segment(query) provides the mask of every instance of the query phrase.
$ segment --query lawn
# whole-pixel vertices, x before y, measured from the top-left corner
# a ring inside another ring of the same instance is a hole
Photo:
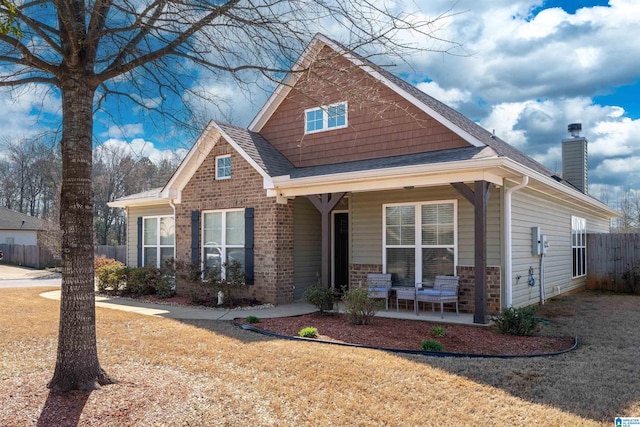
[[[512,425],[612,425],[616,416],[640,416],[640,310],[639,297],[585,293],[549,302],[539,314],[551,319],[550,335],[579,335],[582,343],[576,351],[561,356],[529,359],[458,359],[395,355],[379,351],[272,339],[233,327],[224,321],[183,322],[99,308],[97,313],[100,359],[104,369],[121,382],[90,393],[50,394],[45,386],[52,375],[55,357],[59,302],[38,298],[41,289],[0,289],[0,425],[72,425],[119,426],[123,425],[228,426],[333,426]]]

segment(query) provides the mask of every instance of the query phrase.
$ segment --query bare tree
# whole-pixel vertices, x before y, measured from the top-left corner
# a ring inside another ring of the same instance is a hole
[[[91,389],[112,381],[100,365],[97,354],[93,286],[93,258],[92,138],[94,110],[104,107],[106,99],[118,96],[158,114],[186,123],[191,112],[178,102],[190,87],[187,83],[227,75],[233,76],[239,86],[255,84],[259,75],[277,82],[288,72],[316,29],[325,24],[347,35],[341,42],[349,49],[358,49],[363,55],[394,55],[399,59],[416,51],[415,39],[432,40],[431,50],[445,51],[453,46],[433,36],[434,19],[406,15],[395,5],[369,0],[263,0],[255,1],[149,0],[145,1],[113,0],[80,0],[29,1],[12,4],[10,0],[1,0],[0,9],[0,87],[15,87],[34,84],[47,85],[60,93],[62,108],[61,152],[62,156],[61,215],[63,273],[58,348],[55,371],[48,387],[54,390]],[[161,100],[150,104],[149,99]]]

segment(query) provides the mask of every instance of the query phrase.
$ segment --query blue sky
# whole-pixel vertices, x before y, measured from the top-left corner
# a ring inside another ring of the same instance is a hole
[[[589,141],[589,191],[598,198],[605,191],[611,203],[626,189],[640,190],[640,116],[640,18],[640,0],[578,1],[508,0],[435,0],[414,1],[387,0],[388,4],[401,3],[417,16],[436,16],[451,8],[456,14],[440,24],[437,36],[460,43],[455,55],[428,52],[405,59],[407,63],[390,68],[391,72],[401,76],[431,95],[453,107],[524,152],[559,172],[560,141],[568,136],[567,124],[582,122],[584,135]],[[138,110],[129,106],[109,104],[112,115],[101,113],[96,114],[96,142],[109,144],[157,159],[172,151],[185,152],[194,141],[194,136],[176,127],[142,119]],[[53,92],[44,90],[24,91],[17,97],[0,96],[0,109],[11,112],[0,117],[0,126],[8,138],[21,138],[58,125],[59,101]],[[265,83],[241,90],[230,81],[211,80],[200,83],[199,89],[220,100],[217,105],[200,105],[202,120],[213,118],[246,126],[269,95],[270,85]],[[339,41],[345,36],[339,33],[330,33],[319,22],[317,30]],[[418,45],[424,42],[423,38],[408,39]]]

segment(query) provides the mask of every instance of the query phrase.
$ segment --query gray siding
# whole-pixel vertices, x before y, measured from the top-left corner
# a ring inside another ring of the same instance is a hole
[[[557,199],[549,199],[530,190],[523,190],[513,194],[512,205],[513,225],[512,229],[513,269],[513,305],[519,307],[539,302],[540,287],[540,256],[531,255],[531,227],[539,226],[542,234],[548,237],[549,249],[544,258],[544,285],[546,298],[584,286],[586,277],[572,279],[571,215],[586,218],[587,232],[609,232],[609,222],[607,218],[598,217],[584,210],[579,209]],[[528,286],[528,274],[530,266],[534,269],[535,287]]]
[[[294,201],[294,284],[294,300],[299,300],[303,299],[305,290],[310,286],[317,284],[318,280],[318,275],[321,269],[321,222],[320,213],[306,197],[297,197]]]
[[[390,203],[417,202],[445,200],[457,200],[458,214],[458,265],[474,265],[474,207],[452,187],[445,186],[441,187],[419,188],[408,190],[400,190],[369,193],[356,193],[351,195],[352,252],[352,264],[382,264],[382,241],[383,205]],[[501,237],[500,216],[501,194],[499,190],[494,189],[491,194],[488,212],[488,254],[487,259],[488,265],[501,266]]]
[[[572,184],[583,192],[588,192],[587,143],[586,138],[575,138],[571,139],[563,140],[562,147],[562,160],[563,178]]]
[[[137,225],[139,217],[166,215],[174,215],[173,209],[168,203],[165,205],[154,205],[139,207],[130,207],[127,211],[127,243],[126,264],[131,267],[136,267],[138,262],[137,249]]]

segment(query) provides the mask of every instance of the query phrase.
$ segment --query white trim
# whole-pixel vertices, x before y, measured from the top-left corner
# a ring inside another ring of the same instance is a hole
[[[156,265],[153,267],[162,268],[161,262],[162,258],[161,253],[161,248],[172,248],[175,257],[176,236],[175,229],[175,215],[150,215],[148,216],[141,216],[142,220],[142,243],[141,241],[142,250],[140,264],[141,266],[145,266],[145,248],[156,248],[157,252],[156,257]],[[173,244],[169,245],[163,245],[160,243],[161,239],[161,227],[162,218],[171,218],[173,221],[174,234],[173,232]],[[145,243],[145,225],[146,221],[152,219],[157,219],[156,230],[156,243],[153,245]]]
[[[348,101],[344,101],[328,105],[317,107],[308,108],[304,110],[304,135],[324,132],[346,128],[348,127]],[[336,107],[344,105],[344,115],[345,121],[344,125],[329,127],[329,108]],[[307,128],[308,127],[307,114],[313,111],[322,111],[322,128],[309,131]]]
[[[505,303],[506,307],[512,307],[513,283],[512,273],[513,269],[512,238],[512,194],[524,188],[528,185],[529,179],[528,175],[524,175],[520,184],[518,184],[510,188],[505,192],[504,205],[504,234],[505,238],[504,249],[504,254],[506,258],[505,263]]]
[[[226,231],[227,213],[232,212],[244,212],[246,208],[235,208],[231,209],[219,209],[205,210],[201,211],[200,228],[201,254],[201,267],[203,271],[206,266],[205,256],[206,258],[205,249],[208,248],[220,248],[220,263],[221,277],[225,279],[226,272],[223,264],[226,262],[227,256],[227,248],[237,249],[240,248],[244,250],[244,233],[243,236],[243,243],[238,245],[230,245],[226,243]],[[206,245],[205,238],[205,214],[221,213],[221,242],[216,245]]]
[[[443,200],[408,202],[390,203],[382,205],[382,253],[383,272],[387,272],[387,248],[386,233],[387,229],[386,216],[386,208],[397,206],[414,206],[414,245],[393,245],[392,248],[398,248],[415,249],[414,254],[414,282],[418,283],[422,282],[422,250],[433,248],[453,248],[454,254],[453,267],[454,275],[458,264],[458,199],[447,199]],[[453,245],[426,245],[422,244],[422,206],[429,205],[439,205],[442,204],[453,204]]]
[[[226,180],[231,179],[232,168],[231,159],[231,154],[228,154],[224,155],[220,155],[215,157],[215,179],[218,180]],[[230,159],[229,160],[229,175],[221,176],[219,174],[220,170],[218,161],[220,160],[218,159],[224,159],[226,158]]]

